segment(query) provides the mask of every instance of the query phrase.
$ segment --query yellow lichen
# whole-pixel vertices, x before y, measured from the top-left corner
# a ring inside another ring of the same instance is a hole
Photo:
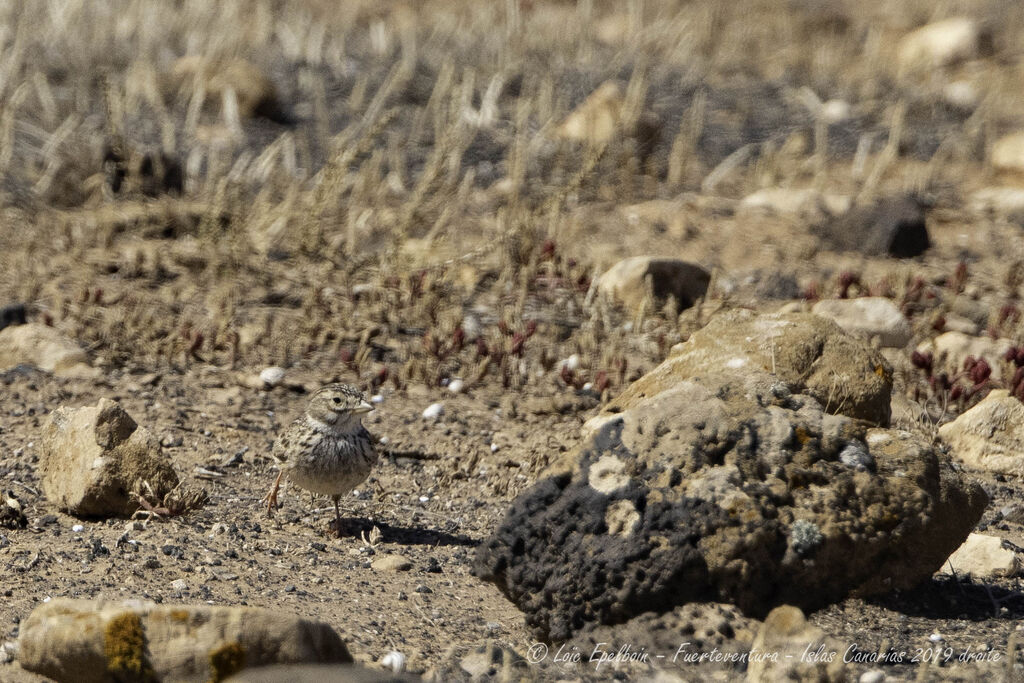
[[[246,656],[245,648],[237,642],[230,642],[212,651],[209,656],[211,675],[210,683],[218,683],[244,669]]]
[[[124,679],[156,682],[157,678],[145,655],[145,636],[140,616],[131,612],[127,612],[114,617],[107,623],[104,634],[104,652],[107,662],[108,671],[119,680]]]
[[[170,611],[169,615],[173,620],[183,622],[187,622],[189,619],[189,613],[187,610],[179,609],[174,609]]]

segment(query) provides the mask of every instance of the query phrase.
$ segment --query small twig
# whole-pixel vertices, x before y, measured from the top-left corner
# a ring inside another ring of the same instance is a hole
[[[13,483],[23,488],[34,495],[38,496],[39,492],[35,489],[17,480],[12,480],[12,484]]]

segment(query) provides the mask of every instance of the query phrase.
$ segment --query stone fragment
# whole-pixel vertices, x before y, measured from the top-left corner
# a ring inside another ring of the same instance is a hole
[[[85,351],[74,342],[54,328],[38,323],[8,326],[0,330],[0,369],[7,369],[22,364],[31,365],[56,374],[74,373],[79,365],[87,364],[88,359]]]
[[[926,215],[923,207],[915,198],[907,196],[897,196],[879,199],[873,203],[855,206],[845,213],[818,223],[812,228],[826,248],[837,251],[854,251],[870,256],[889,256],[897,258],[909,258],[921,255],[930,247],[930,240],[926,224]]]
[[[919,353],[933,353],[933,367],[935,371],[946,370],[952,376],[963,370],[966,358],[984,359],[992,369],[992,377],[997,380],[1002,379],[1004,372],[1004,356],[1013,345],[1011,340],[1003,338],[995,339],[970,335],[956,331],[948,331],[918,345],[916,349]]]
[[[780,188],[774,187],[761,189],[743,198],[740,203],[741,209],[751,210],[755,209],[768,210],[780,215],[819,217],[839,215],[849,210],[851,203],[850,198],[842,195],[827,195],[810,188]]]
[[[951,447],[953,456],[970,467],[988,472],[1019,475],[1024,473],[1024,404],[1005,389],[991,390],[982,401],[960,415],[953,421],[939,427],[939,436]]]
[[[818,301],[812,308],[812,313],[833,320],[846,332],[869,339],[877,339],[881,347],[902,348],[911,340],[912,330],[909,322],[892,300],[882,297],[861,297],[850,299],[835,299]]]
[[[181,94],[191,99],[198,85],[204,89],[205,100],[219,108],[224,106],[224,101],[229,92],[233,93],[240,118],[263,117],[279,123],[290,123],[293,118],[283,107],[274,84],[262,70],[250,62],[239,58],[219,60],[196,55],[179,58],[172,66],[165,82],[170,96]]]
[[[224,683],[383,683],[413,683],[421,679],[411,675],[384,674],[378,669],[373,669],[355,664],[283,664],[246,669],[226,679]]]
[[[987,49],[991,39],[979,22],[969,17],[954,17],[927,24],[905,35],[900,41],[897,47],[897,61],[900,69],[905,75],[917,71],[942,67],[977,57]]]
[[[990,159],[993,167],[997,170],[1016,174],[1024,172],[1024,131],[1019,131],[999,138],[992,146]],[[1008,204],[1006,197],[1014,196],[1004,192],[1003,203]]]
[[[601,276],[597,284],[598,293],[623,304],[628,312],[636,310],[647,296],[649,281],[653,297],[653,305],[659,307],[664,305],[668,297],[673,297],[679,310],[687,308],[706,294],[710,281],[710,274],[700,266],[683,260],[640,256],[620,260]]]
[[[555,132],[558,137],[595,146],[605,145],[620,135],[634,138],[637,143],[637,152],[641,159],[647,158],[654,150],[661,137],[661,120],[652,112],[644,111],[633,121],[625,120],[625,101],[621,85],[614,81],[606,81],[600,85],[564,119]]]
[[[628,387],[602,410],[601,418],[629,409],[639,401],[671,388],[689,378],[716,372],[768,372],[776,375],[783,388],[794,393],[805,393],[817,399],[827,412],[846,415],[884,426],[889,423],[892,382],[892,369],[882,355],[862,341],[844,332],[834,322],[807,313],[766,314],[760,315],[744,310],[722,312],[672,352],[668,359]]]
[[[178,476],[162,452],[157,437],[134,421],[118,403],[102,398],[96,406],[77,408],[60,407],[52,412],[44,427],[40,448],[42,459],[42,486],[46,498],[61,509],[80,517],[129,516],[139,508],[138,495],[145,494],[150,501],[154,495],[158,502],[179,484]]]
[[[371,565],[374,570],[383,571],[409,571],[412,567],[412,563],[405,557],[401,555],[382,555],[374,560]]]
[[[246,668],[285,663],[352,663],[352,658],[338,634],[327,625],[277,611],[247,607],[164,605],[138,601],[114,602],[58,598],[38,606],[20,626],[18,662],[24,669],[64,683],[115,683],[119,681],[173,680],[193,682],[220,681]]]
[[[792,392],[778,377],[754,367],[683,379],[614,415],[514,501],[500,527],[478,548],[476,574],[495,583],[521,610],[539,638],[561,641],[592,625],[622,623],[646,611],[662,612],[691,602],[712,601],[732,603],[755,618],[784,603],[812,610],[854,594],[864,595],[908,587],[930,577],[974,527],[988,501],[984,491],[944,463],[929,440],[904,432],[874,428],[846,416],[828,414],[814,397]]]
[[[991,578],[1016,576],[1021,570],[1021,561],[1013,550],[1003,547],[1002,538],[983,534],[971,533],[967,539],[948,559],[940,571],[947,572],[951,569],[958,577]]]
[[[801,610],[796,607],[786,605],[775,608],[768,614],[753,643],[752,651],[768,654],[775,653],[776,657],[753,657],[745,679],[750,682],[769,681],[814,681],[819,683],[846,682],[845,665],[842,656],[847,648],[836,639],[828,637],[825,632],[809,623]]]

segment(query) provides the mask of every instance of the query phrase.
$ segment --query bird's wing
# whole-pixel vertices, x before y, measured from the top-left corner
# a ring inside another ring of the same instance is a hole
[[[279,464],[287,464],[288,460],[288,456],[292,451],[296,444],[301,438],[303,423],[301,418],[292,422],[290,426],[279,435],[272,448],[271,455]]]

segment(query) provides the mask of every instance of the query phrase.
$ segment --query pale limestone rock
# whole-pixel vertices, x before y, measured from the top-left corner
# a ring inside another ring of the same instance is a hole
[[[967,539],[950,557],[940,571],[947,572],[951,569],[959,578],[969,575],[977,578],[1010,577],[1018,574],[1021,568],[1020,561],[1015,552],[1002,546],[1002,538],[972,532]]]
[[[939,427],[939,435],[951,447],[954,456],[971,467],[989,472],[1009,474],[1024,474],[1024,404],[1004,390],[992,390],[980,403],[962,414],[955,420]]]
[[[836,299],[820,301],[813,306],[812,313],[833,320],[845,331],[868,339],[877,338],[882,347],[901,348],[909,342],[912,336],[912,332],[909,322],[896,305],[889,299],[882,297],[863,297],[852,299]]]

